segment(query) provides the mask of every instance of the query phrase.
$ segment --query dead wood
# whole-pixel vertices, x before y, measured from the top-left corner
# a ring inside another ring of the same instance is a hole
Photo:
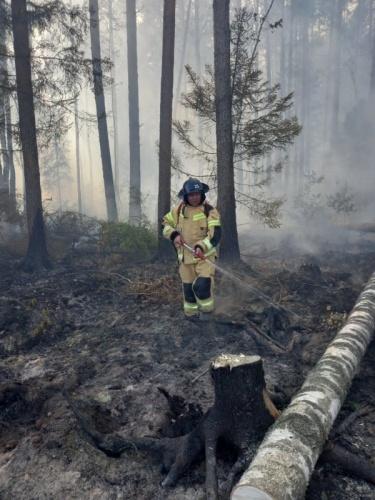
[[[346,417],[332,434],[332,437],[337,437],[348,429],[353,422],[358,418],[362,416],[366,415],[372,411],[372,409],[371,405],[366,404],[351,413]]]
[[[365,404],[348,415],[331,435],[332,436],[330,441],[328,441],[322,454],[319,459],[320,462],[325,462],[337,464],[346,472],[351,475],[369,482],[375,484],[375,467],[372,462],[353,453],[348,450],[334,441],[340,437],[353,423],[357,419],[373,411],[371,405]]]
[[[260,330],[253,324],[246,330],[253,336],[254,336],[259,343],[272,351],[273,353],[278,354],[287,352],[287,349],[278,342],[273,339],[269,336]]]
[[[161,464],[163,471],[168,472],[162,483],[162,487],[172,487],[191,465],[204,451],[206,466],[206,491],[208,500],[218,500],[218,484],[216,468],[216,453],[219,440],[237,450],[238,458],[224,486],[225,491],[229,491],[238,475],[249,462],[252,446],[262,438],[265,432],[279,414],[266,390],[262,362],[260,356],[228,355],[221,355],[211,363],[210,371],[215,393],[215,404],[201,417],[194,428],[186,434],[175,438],[125,438],[116,433],[104,434],[96,430],[95,423],[80,407],[79,402],[72,399],[70,395],[65,394],[71,408],[84,432],[95,446],[110,456],[119,456],[125,451],[134,449],[147,451],[153,454]],[[179,416],[187,410],[178,398],[169,395],[165,389],[159,389],[168,400],[171,411]]]
[[[371,461],[354,454],[342,446],[332,442],[328,442],[322,454],[319,459],[322,462],[328,462],[337,464],[346,472],[350,475],[352,475],[369,482],[375,485],[375,469],[374,465]]]

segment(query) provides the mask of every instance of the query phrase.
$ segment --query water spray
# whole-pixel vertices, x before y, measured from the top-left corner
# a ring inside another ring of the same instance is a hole
[[[217,271],[228,278],[233,282],[237,283],[241,288],[251,293],[259,298],[269,305],[277,309],[282,310],[291,314],[297,318],[297,319],[302,320],[302,318],[294,312],[282,306],[278,305],[273,302],[271,298],[255,287],[245,282],[238,277],[232,272],[225,269],[220,266],[206,257],[205,256],[200,258],[210,263],[213,267]],[[195,249],[184,242],[183,245],[185,248],[195,256],[196,254]]]

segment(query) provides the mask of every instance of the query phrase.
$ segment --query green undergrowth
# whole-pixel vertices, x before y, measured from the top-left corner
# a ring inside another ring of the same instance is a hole
[[[100,240],[100,245],[105,252],[121,252],[133,259],[140,260],[145,260],[149,259],[155,254],[157,247],[157,236],[150,226],[146,224],[135,226],[129,224],[125,222],[113,223],[103,222]]]

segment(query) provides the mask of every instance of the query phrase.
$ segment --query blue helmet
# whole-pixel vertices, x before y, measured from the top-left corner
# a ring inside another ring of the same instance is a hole
[[[185,181],[182,188],[178,194],[179,198],[183,198],[183,199],[187,204],[187,198],[189,194],[199,192],[197,193],[201,193],[202,197],[202,203],[205,199],[205,195],[209,190],[209,186],[195,178],[190,178],[186,181]]]

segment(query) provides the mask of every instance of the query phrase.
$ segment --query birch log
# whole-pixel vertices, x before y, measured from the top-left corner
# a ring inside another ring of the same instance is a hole
[[[317,364],[307,377],[301,389],[267,434],[250,466],[232,491],[231,500],[297,500],[303,498],[310,478],[333,423],[345,398],[354,376],[357,372],[362,358],[372,338],[375,326],[375,272],[359,298],[345,325],[338,333]]]

